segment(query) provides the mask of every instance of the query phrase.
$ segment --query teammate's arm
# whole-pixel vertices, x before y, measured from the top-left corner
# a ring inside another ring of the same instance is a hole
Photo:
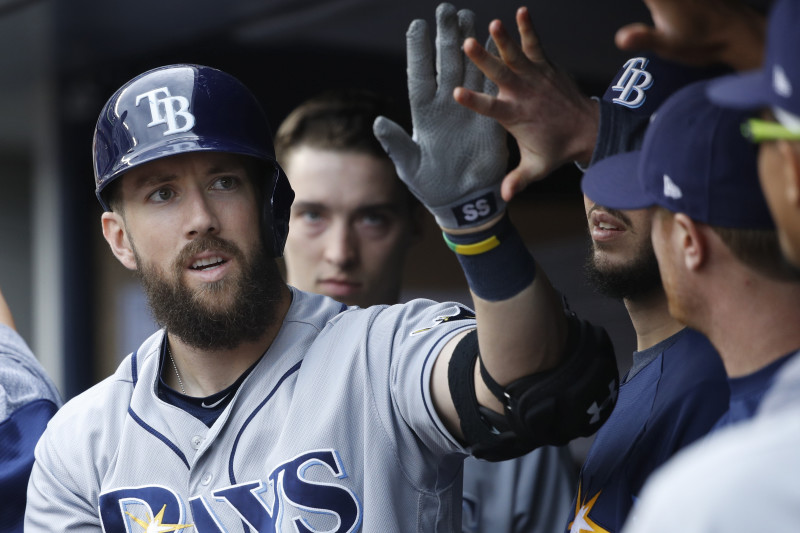
[[[457,85],[491,94],[493,86],[464,55],[460,47],[466,37],[474,35],[474,15],[468,10],[457,11],[450,4],[441,4],[436,13],[437,24],[436,49],[432,49],[424,20],[413,21],[407,33],[409,94],[414,131],[411,137],[400,126],[380,116],[375,122],[374,132],[397,167],[398,175],[436,218],[448,246],[456,253],[472,292],[478,327],[478,345],[459,344],[460,338],[451,341],[436,360],[431,385],[437,411],[453,433],[472,446],[485,439],[494,440],[490,433],[529,433],[537,444],[554,443],[544,433],[560,434],[556,441],[564,444],[554,413],[562,413],[565,426],[574,423],[566,414],[575,404],[581,417],[585,415],[587,395],[578,394],[578,402],[563,398],[562,391],[576,392],[571,383],[584,383],[583,360],[572,355],[588,353],[576,348],[584,331],[568,318],[560,298],[530,254],[507,215],[500,188],[507,162],[506,135],[500,123],[464,108],[453,100],[453,91]],[[603,384],[589,394],[599,405],[608,394],[609,372],[598,373]],[[504,415],[508,421],[482,422],[494,418],[491,413],[474,410],[476,397],[478,405]],[[544,373],[552,377],[545,380],[527,379]],[[616,378],[616,366],[612,363],[613,382]],[[532,407],[523,413],[520,407]]]

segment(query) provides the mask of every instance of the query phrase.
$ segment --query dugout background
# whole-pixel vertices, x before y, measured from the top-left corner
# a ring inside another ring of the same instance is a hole
[[[368,88],[407,102],[405,79],[405,30],[413,18],[427,18],[433,31],[436,0],[147,0],[0,0],[0,227],[0,283],[21,332],[68,400],[111,373],[122,356],[135,349],[152,328],[137,281],[115,261],[100,233],[100,208],[94,197],[91,160],[91,140],[94,123],[105,99],[125,81],[149,68],[175,62],[203,63],[228,71],[250,86],[262,101],[273,128],[302,100],[327,88],[349,86]],[[512,218],[547,273],[580,314],[607,327],[616,346],[622,372],[628,368],[634,344],[633,331],[622,304],[596,296],[583,280],[581,270],[588,242],[577,169],[569,164],[511,202]],[[588,94],[601,95],[626,56],[613,47],[613,33],[624,23],[650,20],[641,0],[618,0],[602,2],[533,0],[523,3],[530,8],[539,37],[550,59],[570,73]],[[459,267],[430,219],[425,237],[410,253],[404,298],[420,296],[469,302]],[[474,9],[481,41],[492,18],[501,18],[516,38],[515,9],[524,2],[505,0],[466,0],[453,5]],[[573,446],[578,457],[585,447],[580,441]]]

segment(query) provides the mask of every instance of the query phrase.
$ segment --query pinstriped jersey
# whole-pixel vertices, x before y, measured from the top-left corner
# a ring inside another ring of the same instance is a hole
[[[50,424],[36,450],[36,460],[29,487],[26,531],[66,530],[129,533],[143,531],[256,532],[459,531],[461,508],[461,471],[465,451],[446,430],[432,407],[429,384],[433,361],[446,342],[458,333],[475,326],[474,315],[459,305],[417,300],[403,305],[348,309],[328,298],[293,290],[293,301],[276,338],[212,427],[157,397],[159,356],[165,332],[156,332],[108,378],[66,404]]]

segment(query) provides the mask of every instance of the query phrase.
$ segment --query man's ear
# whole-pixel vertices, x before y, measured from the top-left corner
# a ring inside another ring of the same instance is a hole
[[[110,212],[103,212],[101,219],[103,234],[113,253],[120,262],[128,269],[133,270],[137,269],[136,261],[123,219],[118,213]]]
[[[700,268],[706,263],[708,256],[708,242],[706,237],[698,224],[684,213],[676,213],[674,219],[673,238],[675,239],[687,269],[692,271]]]
[[[780,139],[777,143],[777,147],[783,161],[783,169],[785,193],[788,200],[793,207],[800,207],[800,147],[798,143]]]

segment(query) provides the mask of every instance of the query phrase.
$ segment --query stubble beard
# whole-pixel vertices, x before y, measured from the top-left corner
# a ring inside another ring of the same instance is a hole
[[[588,281],[599,294],[612,298],[635,301],[644,299],[663,289],[661,278],[656,257],[650,240],[646,239],[634,252],[632,258],[624,264],[612,264],[604,259],[603,254],[595,249],[591,244],[584,267],[584,271]]]
[[[214,236],[207,236],[187,244],[173,263],[169,272],[165,274],[157,266],[143,262],[134,248],[134,252],[138,266],[137,273],[145,292],[152,316],[156,322],[187,345],[202,350],[214,350],[233,349],[244,343],[258,340],[276,320],[282,282],[277,266],[260,245],[251,255],[245,255],[234,243]],[[198,289],[191,289],[182,281],[186,262],[192,256],[207,250],[220,251],[232,257],[242,268],[240,273],[211,283],[207,283]]]

